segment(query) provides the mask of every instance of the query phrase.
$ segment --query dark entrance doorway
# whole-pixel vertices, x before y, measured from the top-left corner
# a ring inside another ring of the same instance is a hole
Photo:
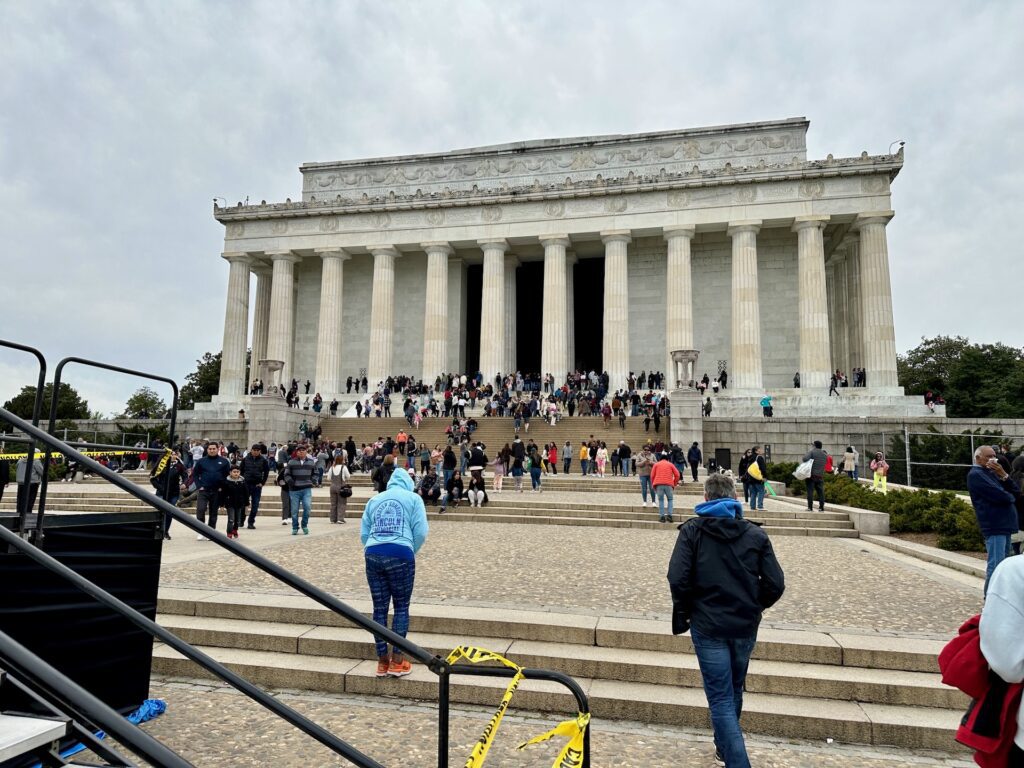
[[[468,265],[466,270],[467,290],[466,313],[466,370],[458,373],[472,374],[479,370],[481,331],[482,287],[483,265]]]
[[[604,267],[605,263],[603,258],[581,259],[575,266],[574,285],[575,360],[569,362],[578,369],[602,371],[603,306],[604,302]]]
[[[543,261],[522,262],[516,273],[516,368],[523,372],[540,372],[543,307]]]

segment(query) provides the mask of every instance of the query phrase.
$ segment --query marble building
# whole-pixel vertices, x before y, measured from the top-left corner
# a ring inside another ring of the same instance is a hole
[[[366,374],[372,385],[392,372],[432,380],[438,373],[482,370],[486,378],[512,370],[551,372],[558,379],[575,366],[609,371],[613,388],[623,386],[628,371],[672,371],[671,350],[698,349],[697,376],[728,368],[731,397],[823,397],[832,369],[865,368],[869,387],[856,393],[865,404],[884,401],[900,410],[907,404],[898,385],[886,225],[892,217],[891,185],[903,165],[901,153],[807,160],[807,119],[793,119],[651,133],[529,141],[446,152],[302,165],[302,200],[213,209],[225,229],[223,258],[230,264],[219,401],[244,400],[246,348],[252,347],[252,375],[270,382],[308,379],[326,399],[344,390],[345,377]],[[792,390],[795,372],[801,373],[802,390]]]

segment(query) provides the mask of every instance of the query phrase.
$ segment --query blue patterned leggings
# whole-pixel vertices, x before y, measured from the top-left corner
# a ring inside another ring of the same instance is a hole
[[[404,638],[407,634],[409,625],[409,609],[415,574],[415,561],[402,559],[390,556],[367,553],[365,557],[365,569],[373,605],[372,620],[387,627],[387,618],[391,601],[395,601],[391,630]],[[375,636],[377,657],[388,655],[388,645],[382,638]]]

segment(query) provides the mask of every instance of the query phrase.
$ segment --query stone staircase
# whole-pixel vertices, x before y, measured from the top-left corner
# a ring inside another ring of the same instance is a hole
[[[566,440],[570,441],[577,456],[581,441],[593,435],[595,439],[605,441],[610,453],[620,440],[625,440],[635,452],[648,440],[662,439],[668,441],[668,418],[662,420],[660,433],[655,433],[652,422],[649,432],[645,432],[642,418],[627,418],[625,429],[620,429],[615,418],[606,430],[601,417],[563,417],[554,427],[539,418],[531,418],[529,431],[521,430],[520,435],[525,443],[530,437],[539,445],[553,441],[559,446],[559,456]],[[425,419],[417,430],[412,429],[404,418],[328,418],[321,419],[322,439],[341,442],[351,435],[357,446],[374,441],[380,436],[395,436],[402,429],[415,436],[418,443],[432,446],[446,443],[444,431],[451,423],[451,419],[437,418]],[[477,418],[479,426],[471,438],[484,442],[491,457],[506,443],[511,443],[514,436],[513,420],[507,417]],[[578,469],[579,465],[574,454],[573,466]]]
[[[844,633],[765,629],[761,630],[747,680],[743,724],[748,732],[781,737],[947,750],[956,749],[952,736],[967,701],[962,694],[941,684],[935,667],[940,641]],[[705,728],[710,727],[698,667],[689,636],[672,637],[665,621],[413,603],[410,638],[433,653],[446,654],[457,645],[475,645],[501,653],[522,666],[558,669],[576,678],[588,693],[595,718],[630,720]],[[254,682],[266,686],[434,700],[437,694],[436,676],[417,664],[412,675],[401,680],[376,678],[373,646],[368,635],[310,600],[295,596],[168,588],[160,591],[158,622]],[[574,710],[574,701],[565,690],[551,683],[526,680],[515,695],[512,707],[565,714]],[[491,706],[499,702],[504,680],[455,676],[451,688],[454,702]],[[155,647],[153,672],[173,676],[198,676],[203,671],[166,646]],[[369,613],[369,602],[354,601],[354,608]]]
[[[426,508],[430,522],[506,523],[651,529],[668,527],[658,523],[656,506],[643,507],[636,482],[632,479],[583,480],[549,477],[544,480],[545,492],[533,493],[528,490],[517,494],[508,484],[503,492],[490,492],[490,502],[483,507],[451,506],[443,515],[435,505]],[[761,523],[770,536],[807,536],[857,538],[858,533],[846,512],[808,512],[799,507],[770,503],[766,511],[748,515],[748,519]],[[117,489],[88,490],[57,482],[48,496],[48,510],[63,512],[128,512],[146,509],[145,503]],[[679,523],[692,516],[694,505],[701,501],[699,484],[688,483],[676,493],[674,519]],[[371,493],[368,476],[357,475],[353,478],[354,494],[348,501],[346,519],[359,519]],[[279,496],[275,487],[268,490],[261,505],[260,519],[279,520]],[[316,489],[313,496],[312,513],[313,518],[326,518],[329,513],[329,497],[326,489]],[[622,496],[613,503],[585,498],[586,491],[597,489],[605,493],[613,488],[614,496]],[[3,499],[0,510],[14,512],[14,499]]]

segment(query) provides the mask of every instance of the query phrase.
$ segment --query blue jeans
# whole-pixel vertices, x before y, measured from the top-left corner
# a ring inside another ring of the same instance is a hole
[[[701,634],[694,627],[691,634],[703,681],[703,685],[709,707],[716,747],[722,754],[728,768],[751,768],[739,722],[741,714],[744,685],[750,657],[756,641],[756,634],[750,637],[733,639],[720,639]]]
[[[248,519],[248,525],[253,526],[258,513],[263,486],[256,484],[252,484],[246,483],[250,501],[250,509]]]
[[[585,476],[588,474],[589,462],[587,459],[581,459],[580,462],[582,475]]]
[[[672,486],[668,485],[660,485],[653,488],[657,497],[659,513],[659,518],[671,517],[673,513],[673,499],[674,495]],[[667,512],[664,511],[664,503],[667,498]]]
[[[564,474],[569,474],[571,462],[571,458],[563,458],[563,470]]]
[[[537,489],[541,487],[541,467],[532,466],[530,470],[531,484],[533,489]]]
[[[650,475],[639,475],[639,478],[642,497],[645,504],[648,499],[648,494],[651,494],[652,501],[654,497],[654,493],[650,481]]]
[[[299,507],[302,506],[303,513],[301,524],[301,528],[307,528],[311,509],[311,488],[289,491],[289,495],[291,507],[292,528],[296,531],[299,527]]]
[[[409,607],[415,579],[415,561],[390,556],[365,553],[365,570],[373,605],[373,620],[379,624],[386,626],[390,603],[394,601],[394,612],[392,620],[391,630],[402,637],[406,637],[409,625]],[[388,655],[388,644],[381,638],[375,636],[376,653],[379,657]]]
[[[751,511],[764,509],[765,487],[764,483],[751,482],[749,485],[750,507]]]
[[[454,473],[454,469],[445,469],[442,470],[443,480],[443,487],[447,488],[448,483]]]
[[[620,460],[621,466],[621,473],[623,477],[628,477],[631,460],[630,458],[624,458]]]
[[[1013,555],[1013,551],[1011,545],[1011,536],[1007,534],[985,536],[985,544],[987,555],[986,575],[983,592],[983,595],[987,593],[988,584],[992,574],[996,567],[1006,558]]]

